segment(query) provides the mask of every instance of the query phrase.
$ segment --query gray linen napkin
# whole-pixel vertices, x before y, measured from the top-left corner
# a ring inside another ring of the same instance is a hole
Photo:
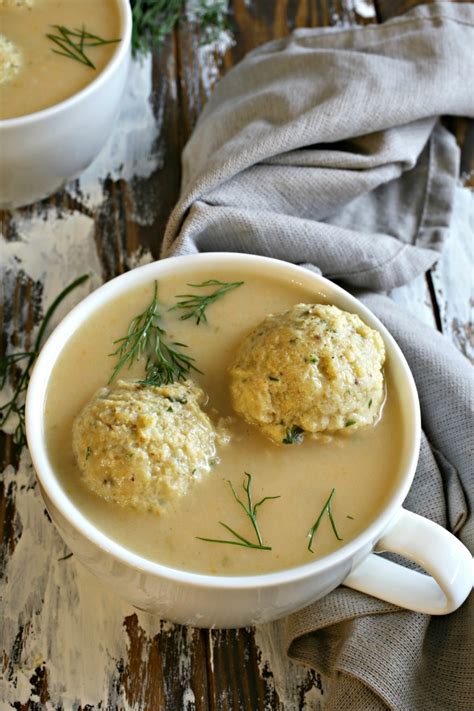
[[[225,76],[210,99],[183,154],[182,194],[167,226],[162,256],[211,251],[232,251],[262,254],[319,268],[324,275],[354,287],[383,291],[406,283],[433,265],[448,234],[453,191],[458,171],[458,152],[453,137],[438,123],[441,114],[474,116],[474,97],[470,83],[474,74],[474,6],[443,3],[420,7],[384,25],[345,29],[295,31],[290,38],[272,42],[253,52]],[[440,619],[412,613],[342,587],[285,621],[288,655],[332,677],[327,709],[464,710],[474,708],[474,595],[456,612]],[[472,447],[473,382],[469,364],[446,339],[418,323],[381,293],[358,294],[395,335],[412,369],[420,395],[424,433],[416,477],[405,505],[455,532],[472,551],[474,546]]]

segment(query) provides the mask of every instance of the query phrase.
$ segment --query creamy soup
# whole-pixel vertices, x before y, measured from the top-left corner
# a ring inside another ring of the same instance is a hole
[[[61,102],[79,91],[95,79],[109,61],[118,46],[117,42],[102,44],[101,39],[106,41],[120,39],[121,25],[119,8],[115,0],[32,0],[31,4],[0,3],[0,33],[7,41],[17,70],[0,85],[0,119],[12,118],[32,113]],[[82,29],[99,39],[81,38]],[[73,52],[75,59],[64,55]],[[81,44],[83,55],[77,54]],[[9,61],[6,53],[2,61]],[[53,35],[57,40],[51,39],[46,35]],[[62,32],[55,25],[64,28]]]
[[[205,410],[215,423],[219,417],[229,417],[230,445],[218,447],[218,459],[211,472],[193,485],[186,494],[169,505],[163,513],[141,513],[109,503],[89,491],[83,482],[72,451],[72,422],[100,387],[108,382],[114,363],[109,355],[114,341],[125,334],[130,320],[148,306],[153,292],[153,284],[138,288],[99,310],[81,327],[69,343],[52,371],[45,409],[45,424],[49,454],[62,486],[83,514],[108,536],[143,557],[180,569],[222,575],[257,574],[305,564],[339,548],[365,529],[389,499],[397,482],[402,441],[399,400],[389,357],[384,368],[387,395],[381,418],[375,425],[317,441],[307,439],[301,444],[275,444],[236,416],[230,405],[227,370],[242,338],[268,314],[286,310],[297,303],[323,301],[320,294],[296,284],[220,269],[219,274],[203,269],[188,275],[166,276],[158,283],[164,326],[170,339],[185,343],[202,372],[192,376],[209,397]],[[244,284],[208,307],[208,324],[179,320],[179,312],[166,310],[176,302],[175,295],[191,291],[186,282],[199,282],[212,278],[228,281],[244,280]],[[233,483],[236,493],[245,499],[242,487],[245,472],[251,473],[255,502],[266,496],[280,496],[266,502],[258,509],[258,521],[266,550],[203,541],[198,538],[231,539],[219,522],[223,522],[250,541],[254,538],[251,523],[233,497],[227,479]],[[308,534],[333,489],[332,513],[341,541],[337,540],[327,515],[323,515],[313,540],[313,552],[308,551]],[[119,376],[131,379],[143,377],[144,362]]]

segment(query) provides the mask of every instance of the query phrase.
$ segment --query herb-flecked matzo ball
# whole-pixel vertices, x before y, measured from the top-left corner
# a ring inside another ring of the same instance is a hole
[[[157,387],[142,385],[136,382],[118,381],[114,387],[101,389],[76,418],[73,425],[73,450],[86,485],[99,496],[120,506],[158,512],[170,501],[186,493],[191,483],[209,472],[216,457],[216,431],[210,419],[200,408],[205,394],[190,381]]]
[[[383,341],[379,333],[365,324],[358,316],[331,305],[309,304],[298,304],[286,312],[269,315],[242,341],[230,369],[230,390],[233,408],[247,422],[258,427],[262,433],[277,443],[291,444],[302,441],[305,433],[317,437],[321,433],[333,433],[347,429],[352,431],[375,423],[379,416],[385,395],[383,371],[385,352]]]

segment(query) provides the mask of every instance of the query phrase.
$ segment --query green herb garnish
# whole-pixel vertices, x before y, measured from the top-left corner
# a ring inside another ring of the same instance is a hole
[[[133,21],[132,38],[133,55],[142,54],[150,49],[159,48],[165,39],[173,30],[177,24],[186,5],[186,0],[131,0]],[[199,38],[201,44],[216,41],[221,33],[227,29],[227,3],[223,0],[194,0],[193,5],[193,19],[199,26]]]
[[[46,37],[54,44],[56,48],[52,48],[52,52],[67,57],[85,65],[95,70],[96,66],[87,54],[85,50],[89,48],[120,42],[120,38],[116,39],[106,40],[85,30],[84,24],[81,29],[70,29],[62,25],[52,25],[53,29],[57,30],[57,34],[47,33]]]
[[[297,425],[294,425],[287,429],[286,434],[282,441],[285,444],[299,444],[303,442],[304,438],[304,429]]]
[[[176,402],[180,404],[187,404],[188,400],[186,396],[180,397],[182,398],[177,397],[173,397],[168,395],[163,396],[171,402]]]
[[[355,423],[356,425],[356,420],[350,419],[351,420],[347,420],[345,424],[345,427],[349,427],[354,425]]]
[[[237,282],[225,282],[215,279],[211,279],[198,284],[189,283],[186,285],[195,288],[203,288],[211,286],[218,286],[219,288],[209,294],[202,295],[200,294],[179,294],[175,297],[182,300],[169,310],[181,310],[186,311],[180,317],[181,320],[186,320],[192,318],[196,318],[196,324],[199,325],[201,321],[207,323],[207,319],[205,311],[210,305],[230,291],[236,289],[244,283],[243,281]]]
[[[155,280],[153,297],[147,308],[130,322],[126,336],[113,342],[118,346],[109,356],[119,359],[109,380],[109,385],[124,367],[129,368],[143,357],[147,357],[145,372],[145,377],[138,382],[144,385],[161,386],[186,379],[191,371],[201,372],[194,364],[194,358],[183,353],[180,349],[188,347],[184,344],[177,342],[167,342],[166,337],[166,331],[158,325],[159,315],[158,284]]]
[[[13,434],[13,443],[21,450],[26,445],[24,393],[26,392],[30,379],[32,368],[40,351],[46,330],[55,311],[68,294],[87,280],[90,276],[84,275],[74,281],[59,294],[47,310],[40,325],[32,350],[3,356],[0,359],[0,391],[16,376],[20,363],[25,362],[24,367],[18,380],[14,385],[12,398],[0,407],[0,425],[5,425],[10,416],[17,416],[18,422]]]
[[[142,54],[151,48],[160,46],[167,35],[173,30],[179,19],[185,0],[132,0],[132,15],[133,19],[132,36],[132,47],[134,55]]]
[[[258,502],[254,504],[252,497],[252,474],[245,472],[245,477],[242,486],[247,498],[247,503],[245,503],[238,497],[231,481],[227,480],[235,500],[243,509],[245,513],[250,520],[257,539],[257,543],[252,542],[221,521],[218,522],[222,526],[235,537],[235,540],[217,539],[208,538],[197,536],[198,540],[214,543],[227,544],[262,550],[271,550],[271,547],[264,545],[257,521],[257,510],[265,501],[280,498],[280,496],[267,496],[263,498]]]
[[[313,552],[312,545],[314,537],[318,529],[323,517],[325,513],[327,513],[335,536],[336,536],[337,540],[341,541],[343,540],[339,535],[333,517],[331,507],[331,503],[334,496],[336,492],[336,488],[333,488],[328,499],[316,520],[314,524],[309,531],[307,535],[309,539],[307,548],[311,552]]]

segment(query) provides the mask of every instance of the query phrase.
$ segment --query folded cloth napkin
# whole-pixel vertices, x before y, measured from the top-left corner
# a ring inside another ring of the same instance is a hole
[[[453,192],[458,172],[458,152],[454,139],[438,120],[440,115],[474,116],[474,95],[470,86],[474,72],[474,9],[473,5],[442,3],[419,7],[387,24],[345,29],[299,30],[286,39],[274,41],[252,52],[219,83],[184,151],[182,194],[166,228],[163,256],[210,251],[232,251],[262,254],[319,268],[324,275],[367,292],[359,295],[394,334],[411,366],[420,395],[424,431],[419,466],[405,506],[452,530],[472,550],[474,546],[472,448],[473,383],[469,364],[444,337],[421,325],[380,292],[408,282],[435,263],[448,232]],[[402,610],[344,587],[285,620],[288,655],[333,678],[325,706],[329,709],[470,710],[474,707],[473,596],[451,616],[435,618]]]

